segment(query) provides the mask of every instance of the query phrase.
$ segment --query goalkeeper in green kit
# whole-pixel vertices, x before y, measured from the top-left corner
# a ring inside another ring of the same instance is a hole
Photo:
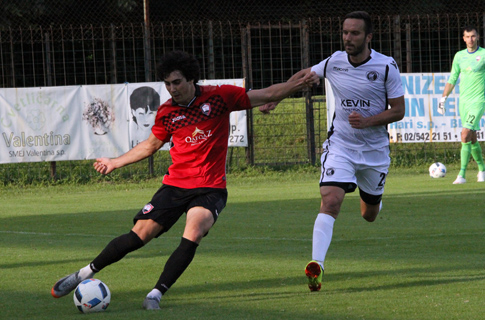
[[[443,94],[438,107],[438,111],[441,115],[445,113],[445,103],[448,96],[453,89],[461,73],[459,104],[459,112],[462,124],[461,139],[462,144],[461,153],[461,166],[459,174],[453,184],[461,184],[466,183],[466,171],[471,155],[478,165],[478,169],[477,182],[485,182],[485,167],[482,154],[482,150],[478,141],[476,131],[480,129],[480,122],[485,109],[485,49],[478,46],[479,35],[476,28],[469,26],[464,29],[463,35],[463,39],[466,44],[467,48],[456,53],[454,57],[450,77],[445,86]]]

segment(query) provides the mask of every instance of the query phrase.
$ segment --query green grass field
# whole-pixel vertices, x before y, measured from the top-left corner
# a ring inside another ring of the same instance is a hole
[[[375,223],[365,222],[359,215],[358,193],[348,195],[334,229],[334,238],[327,257],[323,288],[319,293],[309,293],[303,270],[311,255],[311,240],[313,224],[320,202],[317,182],[319,173],[318,168],[313,172],[275,173],[250,177],[229,176],[229,201],[218,222],[202,242],[192,263],[179,280],[162,299],[160,312],[141,309],[142,300],[157,280],[167,258],[178,244],[184,224],[183,219],[168,233],[99,273],[97,277],[108,285],[112,294],[111,306],[104,313],[83,315],[73,306],[72,295],[59,299],[51,298],[50,289],[57,279],[88,264],[112,238],[129,230],[135,213],[149,200],[160,184],[160,179],[138,184],[95,184],[79,186],[32,187],[0,190],[0,319],[344,319],[365,319],[372,320],[395,319],[483,319],[485,298],[485,230],[485,185],[474,182],[474,168],[469,170],[469,184],[452,186],[457,171],[451,167],[446,178],[430,179],[425,169],[392,169],[387,182],[383,210]]]

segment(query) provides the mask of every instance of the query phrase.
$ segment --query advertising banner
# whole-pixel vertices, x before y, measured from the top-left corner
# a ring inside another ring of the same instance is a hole
[[[162,81],[150,83],[53,87],[17,88],[0,88],[0,163],[34,162],[94,159],[98,157],[118,157],[148,137],[155,119],[156,111],[160,105],[171,97]],[[247,146],[247,122],[246,111],[231,112],[229,146]],[[244,79],[202,80],[201,85],[217,85],[228,84],[244,87]],[[168,150],[170,144],[166,143],[161,150]]]
[[[129,136],[127,119],[128,117],[128,110],[126,102],[127,90],[127,85],[95,85],[91,86],[82,86],[79,91],[80,93],[80,98],[73,102],[70,109],[72,113],[82,117],[81,121],[77,122],[73,122],[72,128],[79,131],[72,149],[78,149],[75,159],[93,159],[99,157],[108,157],[113,158],[121,155],[129,149]],[[81,101],[83,106],[78,106]]]
[[[388,129],[390,136],[390,141],[394,143],[435,142],[457,142],[461,141],[461,132],[462,126],[459,111],[459,81],[446,101],[446,111],[444,115],[439,114],[437,111],[438,104],[449,76],[449,73],[411,73],[401,75],[402,82],[405,93],[406,114],[403,120],[389,124]],[[477,131],[479,140],[484,140],[483,131]],[[484,118],[482,117],[481,122],[483,127]]]

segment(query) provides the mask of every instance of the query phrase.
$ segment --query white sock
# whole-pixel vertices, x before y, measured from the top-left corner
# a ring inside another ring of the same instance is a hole
[[[382,209],[382,201],[381,199],[379,206],[379,213]]]
[[[147,297],[150,298],[155,299],[159,302],[160,302],[162,295],[161,291],[155,288],[147,294]]]
[[[323,213],[319,213],[315,221],[313,233],[312,254],[312,259],[316,261],[324,268],[324,262],[327,251],[330,245],[332,239],[333,229],[335,218],[327,214]]]
[[[87,266],[81,269],[80,268],[79,275],[83,280],[88,279],[93,277],[95,273],[93,271],[90,267],[90,265],[87,265]]]

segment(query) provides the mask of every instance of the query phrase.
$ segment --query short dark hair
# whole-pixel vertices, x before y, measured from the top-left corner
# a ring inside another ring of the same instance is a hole
[[[157,77],[162,81],[166,79],[172,72],[177,71],[181,72],[187,81],[193,80],[195,85],[199,81],[199,77],[200,69],[198,61],[194,56],[186,52],[182,51],[173,51],[168,53],[163,56],[158,64],[156,69]]]
[[[139,108],[143,108],[145,110],[149,109],[152,111],[156,111],[160,105],[160,95],[151,87],[146,86],[140,87],[135,89],[130,96],[130,105],[131,109],[135,110]]]
[[[347,19],[358,19],[363,20],[365,25],[364,27],[365,35],[367,35],[373,32],[373,28],[371,18],[369,14],[367,12],[363,11],[355,11],[350,13],[349,13],[344,17],[344,21]]]
[[[463,33],[465,32],[469,32],[476,31],[477,35],[478,33],[478,31],[476,27],[472,25],[468,25],[463,29]]]

